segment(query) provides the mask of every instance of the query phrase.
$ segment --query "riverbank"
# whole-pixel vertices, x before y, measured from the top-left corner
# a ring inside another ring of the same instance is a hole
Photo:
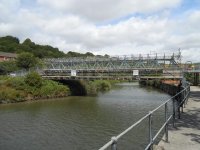
[[[34,73],[31,73],[24,77],[13,77],[5,76],[0,78],[0,104],[10,103],[14,103],[28,101],[43,99],[56,98],[65,97],[69,95],[70,95],[70,91],[68,87],[51,80],[43,80],[38,74]]]
[[[177,86],[180,84],[180,81],[176,80],[143,80],[138,82],[142,85],[149,86],[151,86],[155,88],[159,89],[173,96],[174,95],[180,91],[181,89],[182,88]]]
[[[200,113],[199,115],[200,109],[200,87],[197,87],[191,86],[191,93],[190,97],[186,106],[186,108],[184,108],[184,112],[181,115],[181,119],[176,120],[176,128],[170,127],[168,134],[169,138],[169,142],[167,144],[164,140],[164,139],[160,141],[159,146],[160,147],[164,150],[180,150],[178,149],[185,150],[199,150],[200,144],[200,123],[199,125],[200,119]]]
[[[76,94],[81,92],[79,91],[81,90],[85,92],[82,92],[82,96],[95,96],[100,92],[104,92],[110,90],[113,84],[120,82],[118,81],[94,80],[95,81],[70,81],[72,82],[76,82],[79,84],[74,84],[73,87],[69,87],[71,86],[67,84],[63,84],[52,80],[46,80],[41,78],[38,74],[33,72],[24,77],[19,77],[1,76],[0,79],[0,104],[10,103],[14,103],[28,101],[57,98],[66,97],[70,95],[77,96]],[[78,91],[79,92],[74,92],[74,91]]]

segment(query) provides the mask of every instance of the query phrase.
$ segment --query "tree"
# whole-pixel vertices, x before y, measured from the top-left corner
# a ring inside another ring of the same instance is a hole
[[[36,57],[32,54],[28,52],[24,52],[20,54],[19,54],[16,60],[16,61],[18,67],[26,69],[26,70],[31,68],[37,65],[37,61],[38,62]]]
[[[18,68],[15,62],[16,61],[3,61],[5,62],[0,62],[0,75],[4,75],[14,71],[18,70]]]
[[[88,56],[92,56],[90,57],[94,56],[94,54],[90,52],[86,52],[84,55],[87,57]]]

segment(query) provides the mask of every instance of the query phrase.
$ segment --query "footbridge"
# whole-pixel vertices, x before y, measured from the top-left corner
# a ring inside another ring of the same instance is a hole
[[[147,54],[149,55],[143,55],[135,56],[133,55],[129,56],[125,56],[95,57],[91,57],[79,58],[81,57],[66,58],[46,59],[44,60],[45,64],[45,68],[42,70],[42,74],[43,78],[54,79],[109,79],[126,79],[131,80],[135,78],[178,78],[178,79],[182,78],[182,72],[180,66],[180,58],[181,58],[180,54],[165,55],[159,55],[157,54],[153,55]]]

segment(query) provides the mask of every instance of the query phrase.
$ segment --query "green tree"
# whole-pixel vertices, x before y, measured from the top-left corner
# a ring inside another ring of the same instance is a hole
[[[19,54],[16,60],[17,66],[21,68],[28,69],[33,67],[36,66],[38,61],[36,57],[32,54],[27,52],[22,52],[24,53]]]
[[[5,62],[0,62],[0,75],[4,75],[14,71],[18,70],[18,68],[15,61],[3,61]]]

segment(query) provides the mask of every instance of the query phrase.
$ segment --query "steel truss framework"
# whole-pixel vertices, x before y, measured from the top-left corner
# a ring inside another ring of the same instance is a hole
[[[162,55],[164,56],[152,55],[148,55],[145,57],[141,55],[138,56],[140,57],[128,56],[120,56],[105,58],[107,57],[92,57],[82,58],[78,57],[68,58],[46,59],[45,60],[45,68],[43,69],[44,73],[44,76],[72,76],[71,73],[72,70],[76,70],[76,76],[79,77],[86,77],[86,76],[91,78],[94,77],[111,77],[116,78],[121,76],[122,77],[128,76],[131,77],[133,76],[133,70],[140,70],[140,74],[142,73],[141,72],[149,74],[150,72],[154,74],[159,72],[160,74],[164,70],[180,70],[179,64],[179,60],[180,56],[178,55],[174,55],[174,54],[170,56]]]
[[[148,55],[147,57],[143,57],[141,54],[139,57],[129,56],[120,56],[107,58],[103,57],[91,57],[81,58],[77,57],[69,58],[46,59],[45,60],[46,68],[44,69],[51,70],[100,70],[119,70],[148,69],[155,69],[174,68],[178,69],[179,67],[178,56],[173,55],[171,56],[152,56]]]

